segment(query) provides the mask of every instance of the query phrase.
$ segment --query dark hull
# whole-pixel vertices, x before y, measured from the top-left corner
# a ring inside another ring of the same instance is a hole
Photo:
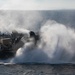
[[[13,57],[15,53],[11,51],[7,50],[2,50],[4,51],[0,51],[0,59],[3,60],[10,58],[12,58]]]

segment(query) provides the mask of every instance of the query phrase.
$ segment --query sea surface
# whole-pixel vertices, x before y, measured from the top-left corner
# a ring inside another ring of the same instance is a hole
[[[35,65],[31,64],[17,64],[13,65],[0,65],[0,75],[75,75],[75,65],[71,64],[59,64],[55,65],[53,64],[51,65],[47,64],[49,65],[45,64],[33,64]]]

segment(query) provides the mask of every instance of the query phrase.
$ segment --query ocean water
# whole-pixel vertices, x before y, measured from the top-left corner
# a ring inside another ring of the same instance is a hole
[[[35,65],[25,64],[16,64],[14,65],[0,65],[0,75],[75,75],[75,65],[69,64],[70,65],[66,64],[60,64],[54,65],[40,64]]]
[[[29,36],[29,31],[31,31],[38,32],[40,36],[40,39],[38,43],[37,42],[37,47],[35,47],[34,42],[28,42],[30,43],[25,42],[25,38],[20,39],[23,41],[24,45],[17,50],[15,56],[12,58],[5,60],[0,60],[0,63],[3,65],[0,65],[0,74],[3,75],[36,75],[74,75],[75,72],[73,71],[75,70],[74,65],[66,65],[69,64],[75,64],[75,10],[65,10],[41,11],[22,11],[16,10],[12,11],[4,10],[0,10],[0,32],[2,33],[11,34],[13,30],[15,30],[19,33],[28,34]],[[26,65],[21,63],[28,63],[33,64],[38,63],[41,65]],[[63,64],[61,65],[43,65],[45,64]],[[4,65],[8,63],[13,64],[11,65]],[[65,66],[64,63],[67,63]],[[13,65],[14,64],[16,65]],[[19,65],[20,64],[22,65]]]

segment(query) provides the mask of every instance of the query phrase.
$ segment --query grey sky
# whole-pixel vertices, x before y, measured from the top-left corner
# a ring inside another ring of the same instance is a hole
[[[75,0],[0,0],[0,9],[9,10],[53,10],[56,9],[54,10],[59,9],[75,9]]]

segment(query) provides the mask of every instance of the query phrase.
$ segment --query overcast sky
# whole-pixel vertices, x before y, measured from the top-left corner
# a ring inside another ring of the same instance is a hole
[[[0,0],[0,9],[3,10],[3,9],[6,10],[56,10],[59,9],[57,10],[62,9],[75,9],[75,0]]]

